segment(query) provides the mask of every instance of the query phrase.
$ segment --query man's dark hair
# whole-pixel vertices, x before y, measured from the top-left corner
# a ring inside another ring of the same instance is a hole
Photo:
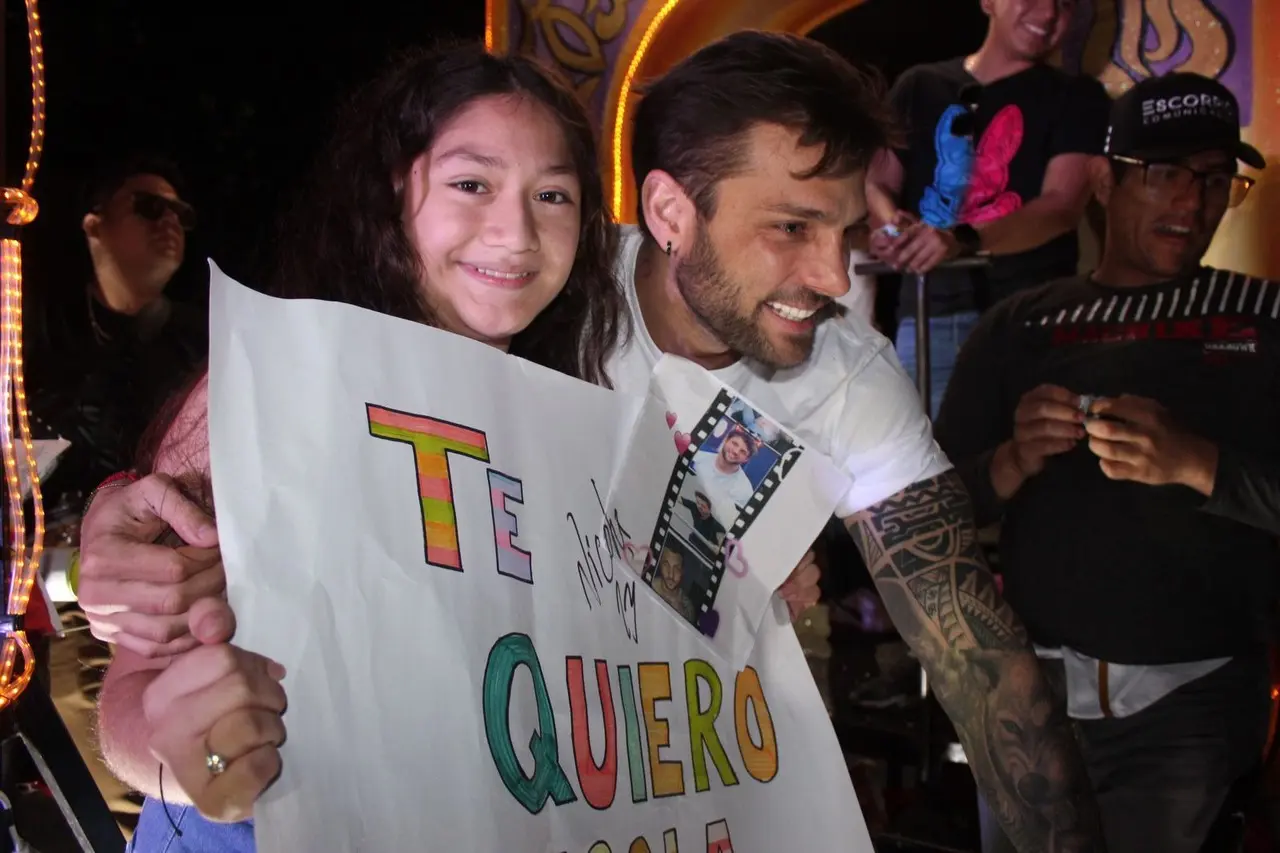
[[[645,177],[653,170],[664,170],[680,183],[705,219],[714,216],[717,184],[742,169],[746,153],[745,134],[756,124],[778,124],[799,132],[801,145],[823,146],[822,158],[801,178],[845,176],[866,168],[875,152],[895,142],[891,115],[880,78],[860,71],[834,51],[814,41],[788,34],[744,30],[712,43],[686,59],[644,89],[633,121],[632,164],[641,226],[645,228],[641,192]]]
[[[185,184],[181,172],[173,161],[157,153],[146,152],[124,155],[107,161],[98,167],[86,185],[82,204],[84,212],[98,211],[130,178],[140,175],[155,175],[167,181],[181,197],[185,195]]]
[[[721,441],[721,445],[733,438],[737,438],[743,441],[746,445],[749,453],[753,455],[758,451],[761,443],[758,439],[743,427],[735,425],[728,432]]]

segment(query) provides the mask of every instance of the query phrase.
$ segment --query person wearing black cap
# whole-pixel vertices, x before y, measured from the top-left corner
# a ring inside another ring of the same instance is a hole
[[[871,253],[899,269],[926,273],[944,261],[985,250],[994,257],[989,271],[941,270],[930,276],[931,414],[935,415],[959,348],[982,311],[1006,294],[1078,271],[1077,233],[1089,198],[1088,160],[1101,152],[1110,102],[1096,79],[1071,75],[1046,63],[1071,25],[1071,4],[1055,0],[982,0],[990,22],[984,42],[973,55],[911,68],[896,81],[889,97],[906,132],[901,146],[877,157],[868,173],[867,193],[873,228]],[[896,344],[899,357],[909,374],[915,371],[916,292],[908,281],[900,290]]]
[[[1097,271],[1010,297],[987,313],[963,348],[936,425],[936,437],[955,463],[974,499],[980,524],[1003,518],[999,548],[1006,598],[1024,620],[1043,655],[1060,659],[1069,714],[1074,718],[1102,813],[1109,850],[1199,851],[1218,817],[1260,760],[1267,729],[1269,693],[1265,645],[1280,572],[1280,284],[1200,263],[1225,213],[1242,202],[1254,181],[1237,172],[1239,162],[1261,169],[1266,161],[1240,137],[1238,102],[1224,86],[1197,74],[1180,73],[1142,81],[1114,103],[1105,154],[1092,167],[1096,195],[1106,211],[1106,245]],[[999,850],[997,829],[986,822],[984,850]]]

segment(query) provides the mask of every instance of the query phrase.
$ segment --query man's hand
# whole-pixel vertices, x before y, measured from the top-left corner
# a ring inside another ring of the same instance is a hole
[[[187,611],[197,599],[220,596],[226,586],[213,521],[167,477],[154,474],[128,486],[104,490],[94,500],[82,526],[80,575],[77,592],[79,602],[88,617],[93,636],[151,658],[168,657],[193,648],[200,642],[189,630]],[[170,528],[178,539],[193,547],[176,547],[155,542]]]
[[[943,262],[959,257],[963,247],[949,231],[940,230],[921,222],[912,225],[904,231],[880,257],[886,262],[898,269],[913,273],[927,273]]]
[[[906,211],[897,211],[893,219],[889,222],[883,224],[872,231],[869,238],[869,250],[874,257],[887,263],[891,263],[890,259],[904,235],[918,220]]]
[[[822,573],[816,562],[814,551],[808,551],[788,578],[778,590],[779,596],[786,602],[793,622],[805,610],[817,604],[820,597],[819,581]]]
[[[1089,437],[1089,447],[1098,457],[1103,474],[1114,480],[1125,480],[1151,485],[1184,485],[1207,497],[1212,494],[1216,475],[1218,452],[1212,442],[1189,433],[1179,427],[1160,403],[1150,399],[1123,394],[1119,398],[1099,400],[1091,408],[1091,414],[1105,417],[1089,419],[1085,424]]]
[[[1080,396],[1059,386],[1044,384],[1024,394],[1015,410],[1013,438],[997,452],[992,464],[992,478],[997,494],[1007,500],[1026,480],[1042,471],[1049,457],[1067,452],[1085,437],[1084,415],[1079,406]]]

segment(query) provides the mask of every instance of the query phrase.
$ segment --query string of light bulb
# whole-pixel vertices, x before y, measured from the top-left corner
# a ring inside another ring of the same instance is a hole
[[[23,301],[21,245],[16,236],[0,238],[0,448],[9,513],[9,545],[5,568],[8,582],[3,648],[0,654],[0,709],[14,702],[29,683],[34,670],[34,655],[20,621],[27,609],[43,553],[44,513],[36,456],[30,428],[24,384],[22,306]],[[32,81],[32,124],[28,154],[20,188],[2,188],[6,223],[14,229],[35,220],[39,207],[31,194],[44,147],[46,106],[44,57],[37,0],[25,0]],[[33,503],[31,543],[28,547],[20,474],[26,474]]]

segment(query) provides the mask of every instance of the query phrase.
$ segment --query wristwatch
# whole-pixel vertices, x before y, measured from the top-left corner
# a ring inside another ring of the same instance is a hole
[[[951,232],[961,247],[962,256],[973,256],[980,252],[982,248],[981,234],[970,224],[958,224],[952,228]]]

